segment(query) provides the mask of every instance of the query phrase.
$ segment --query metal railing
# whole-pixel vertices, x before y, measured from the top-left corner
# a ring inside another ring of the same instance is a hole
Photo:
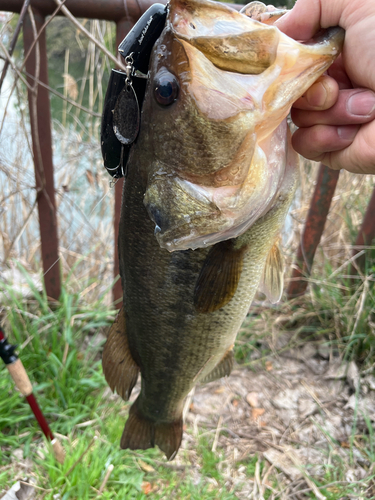
[[[47,295],[58,300],[61,290],[60,266],[54,264],[58,261],[59,248],[57,227],[52,148],[51,119],[48,85],[48,68],[45,31],[43,27],[47,16],[54,14],[63,16],[62,5],[75,17],[113,21],[116,25],[116,47],[120,43],[137,20],[154,2],[149,0],[68,0],[64,2],[49,0],[31,0],[30,4],[33,11],[36,27],[32,25],[29,14],[25,15],[23,27],[24,50],[26,55],[30,51],[26,61],[27,80],[30,86],[28,93],[36,184],[44,278]],[[291,280],[287,292],[288,299],[303,294],[307,286],[307,277],[310,275],[315,253],[320,241],[340,172],[321,165],[318,174],[316,186],[311,202],[301,242],[297,254]],[[375,237],[375,188],[357,237],[356,246],[370,245]],[[115,200],[114,223],[115,234],[114,251],[114,276],[118,276],[119,268],[117,245],[122,189],[122,179],[115,184]],[[0,0],[0,10],[20,13],[26,0]],[[119,279],[113,288],[113,297],[119,307],[122,297],[121,283]],[[35,28],[39,44],[39,57],[36,56],[35,39]],[[40,83],[34,83],[37,75]],[[163,4],[166,0],[158,0]],[[353,255],[359,251],[354,249]],[[37,86],[37,92],[33,91]]]

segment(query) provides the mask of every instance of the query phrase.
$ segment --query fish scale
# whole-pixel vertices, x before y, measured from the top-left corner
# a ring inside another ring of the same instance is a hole
[[[110,330],[103,354],[103,371],[111,388],[127,400],[140,372],[141,390],[130,411],[121,440],[121,448],[144,449],[158,445],[169,459],[174,457],[182,443],[182,415],[185,398],[195,384],[228,375],[233,367],[233,343],[260,283],[268,298],[275,303],[280,299],[283,287],[283,264],[278,242],[280,231],[292,201],[298,179],[298,158],[291,146],[289,130],[285,118],[291,105],[335,59],[342,45],[343,33],[335,27],[308,46],[295,42],[284,35],[221,4],[204,0],[171,0],[165,28],[151,55],[150,74],[142,110],[140,133],[130,152],[127,177],[124,186],[119,237],[120,272],[124,294],[124,305]],[[159,79],[170,80],[170,87],[178,90],[170,101],[158,95]],[[261,49],[254,61],[240,35],[243,31],[249,39],[250,30],[253,43]],[[226,55],[227,44],[236,54],[235,61]],[[219,85],[228,81],[228,93]],[[263,16],[267,9],[264,5],[260,10]]]

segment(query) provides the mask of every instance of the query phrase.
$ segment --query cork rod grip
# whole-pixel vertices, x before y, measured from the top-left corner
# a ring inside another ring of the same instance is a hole
[[[51,441],[54,455],[57,461],[61,464],[63,464],[65,459],[65,451],[60,442],[55,438]]]
[[[16,361],[10,364],[6,365],[10,374],[14,381],[16,386],[24,396],[29,396],[32,392],[32,386],[28,376],[20,359],[17,359]]]

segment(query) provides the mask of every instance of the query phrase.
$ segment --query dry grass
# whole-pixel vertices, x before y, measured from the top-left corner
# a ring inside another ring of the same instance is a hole
[[[109,178],[103,167],[100,149],[100,114],[103,103],[103,91],[112,62],[101,52],[92,40],[96,40],[113,51],[113,39],[114,29],[109,22],[89,21],[83,23],[90,34],[91,41],[71,25],[71,39],[86,52],[79,77],[70,75],[70,54],[74,47],[65,47],[64,64],[60,69],[60,85],[55,89],[62,97],[52,96],[52,108],[58,108],[58,117],[53,122],[55,180],[60,243],[61,267],[65,278],[71,271],[79,287],[84,283],[93,287],[89,297],[100,291],[100,285],[92,286],[92,279],[96,278],[107,286],[111,284],[112,278],[114,240],[112,223],[114,190],[110,188]],[[16,72],[10,70],[8,79],[4,86],[1,98],[0,173],[0,186],[2,194],[0,202],[0,244],[2,259],[0,271],[12,266],[11,259],[18,259],[32,272],[38,273],[40,269],[40,244],[38,240],[38,223],[27,106],[26,89]],[[322,276],[327,260],[334,271],[351,258],[353,239],[360,226],[374,183],[372,176],[360,176],[342,172],[338,184],[319,249],[314,264],[314,274]],[[301,237],[317,171],[316,165],[304,160],[301,164],[301,183],[291,215],[292,231],[288,231],[285,247],[287,268],[290,268]],[[1,28],[0,39],[6,43],[11,38],[13,22],[11,15]],[[73,101],[91,111],[87,114],[69,102]],[[22,68],[21,60],[15,59],[14,65]]]
[[[57,81],[62,83],[55,90],[70,101],[52,94],[52,107],[55,118],[52,122],[56,197],[60,243],[60,262],[55,264],[61,266],[64,279],[71,273],[79,291],[91,286],[88,298],[94,299],[113,281],[113,257],[114,241],[112,221],[114,190],[110,188],[109,177],[103,167],[100,148],[100,114],[110,67],[107,57],[100,52],[93,42],[87,41],[77,32],[74,39],[86,48],[80,74],[73,77],[69,72],[69,47],[65,50],[64,63]],[[15,72],[9,71],[1,96],[0,179],[1,198],[0,203],[0,250],[2,257],[0,268],[2,273],[13,266],[12,259],[20,260],[31,273],[40,274],[41,263],[35,184],[28,114],[26,89]],[[112,42],[114,29],[109,22],[90,21],[85,24],[92,37],[104,43]],[[8,22],[3,25],[0,37],[5,43],[12,35],[13,18],[9,17]],[[78,106],[83,106],[91,112],[85,114]],[[16,58],[15,64],[21,68],[21,60]],[[47,40],[49,31],[53,26],[53,21],[47,29]],[[71,101],[76,101],[77,106],[72,105]]]
[[[255,304],[237,342],[236,359],[250,371],[240,370],[223,385],[219,382],[198,389],[190,401],[186,434],[182,450],[173,464],[166,464],[156,452],[126,454],[126,466],[133,476],[138,473],[139,488],[153,492],[153,498],[243,498],[266,499],[319,498],[323,489],[327,498],[370,498],[374,488],[374,441],[371,420],[359,413],[356,403],[367,399],[367,393],[352,388],[347,375],[340,379],[345,386],[331,405],[314,369],[330,368],[331,362],[342,361],[347,367],[353,359],[364,372],[360,375],[364,386],[374,364],[375,335],[373,270],[359,276],[354,290],[345,295],[347,266],[352,254],[352,247],[374,186],[372,176],[356,176],[342,171],[321,242],[315,258],[310,287],[305,297],[273,308],[261,303]],[[64,49],[60,83],[54,89],[63,97],[52,96],[53,107],[61,98],[59,119],[53,120],[55,180],[60,242],[60,264],[69,292],[79,293],[85,302],[94,303],[112,283],[114,238],[112,221],[114,192],[102,164],[99,142],[100,113],[103,102],[103,90],[112,63],[100,52],[95,44],[72,29],[72,38],[85,52],[80,76],[71,72],[72,46]],[[18,272],[14,262],[21,261],[34,282],[41,283],[41,264],[35,186],[27,109],[26,88],[14,71],[9,70],[9,77],[1,94],[0,155],[0,226],[0,279],[22,289],[24,275]],[[122,427],[127,411],[118,401],[110,408],[104,399],[109,394],[100,393],[97,397],[98,414],[87,416],[70,431],[62,430],[71,438],[72,456],[77,458],[96,434],[117,463],[112,477],[125,483],[122,452],[114,452],[112,442],[118,442],[120,430],[114,427],[114,419]],[[291,268],[299,244],[317,173],[317,165],[304,161],[301,165],[301,185],[291,212],[290,227],[284,237],[287,269]],[[58,491],[66,472],[50,460],[30,467],[31,474],[47,492],[39,498],[49,498]],[[277,398],[281,381],[292,392],[299,391],[302,400],[316,406],[316,413],[306,416],[302,407],[290,408],[287,424],[285,412],[275,411],[267,401]],[[307,427],[312,437],[309,446],[318,447],[323,455],[320,472],[317,476],[293,449],[306,448]],[[91,35],[112,50],[113,25],[88,20],[84,25]],[[100,460],[101,448],[86,455],[97,467],[96,487],[99,491],[105,469]],[[346,433],[334,435],[324,425],[339,416]],[[0,38],[6,46],[12,33],[12,17],[2,24]],[[285,472],[272,453],[267,453],[270,449],[286,456],[289,469]],[[249,392],[258,392],[259,406],[252,406],[247,398]],[[15,464],[11,462],[0,470],[5,476]],[[36,337],[45,332],[42,321],[36,328]],[[89,428],[79,426],[92,418],[97,420]],[[81,358],[77,348],[77,374],[81,369]],[[353,393],[356,398],[353,406],[345,407]],[[76,475],[88,472],[85,464]],[[89,109],[87,114],[71,102]],[[21,67],[21,58],[14,58],[15,65]],[[98,379],[98,387],[105,383]]]

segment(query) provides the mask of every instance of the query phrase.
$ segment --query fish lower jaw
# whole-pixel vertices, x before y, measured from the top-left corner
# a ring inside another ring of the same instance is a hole
[[[161,234],[157,232],[155,227],[155,235],[158,242],[161,248],[168,250],[170,252],[189,250],[195,250],[199,248],[204,248],[209,246],[212,244],[209,239],[211,235],[194,235],[190,232],[186,231],[184,232],[182,227],[179,228],[179,233],[184,233],[186,236],[173,237],[167,233]]]
[[[246,185],[214,187],[201,185],[176,177],[171,183],[170,179],[162,185],[161,181],[150,185],[149,189],[144,198],[144,203],[151,219],[155,223],[154,234],[161,248],[171,252],[204,248],[211,246],[219,242],[237,237],[252,226],[272,206],[277,189],[275,185],[272,190],[267,182],[260,187],[253,181]],[[163,203],[163,199],[167,199],[170,203]]]
[[[169,251],[170,252],[190,250],[194,250],[202,248],[207,248],[219,242],[230,239],[238,236],[237,226],[234,220],[230,220],[226,219],[224,223],[219,227],[212,224],[211,227],[211,231],[198,232],[194,223],[188,225],[180,226],[174,230],[169,231],[162,233],[155,228],[155,235],[160,247]],[[210,225],[206,225],[209,229]]]

